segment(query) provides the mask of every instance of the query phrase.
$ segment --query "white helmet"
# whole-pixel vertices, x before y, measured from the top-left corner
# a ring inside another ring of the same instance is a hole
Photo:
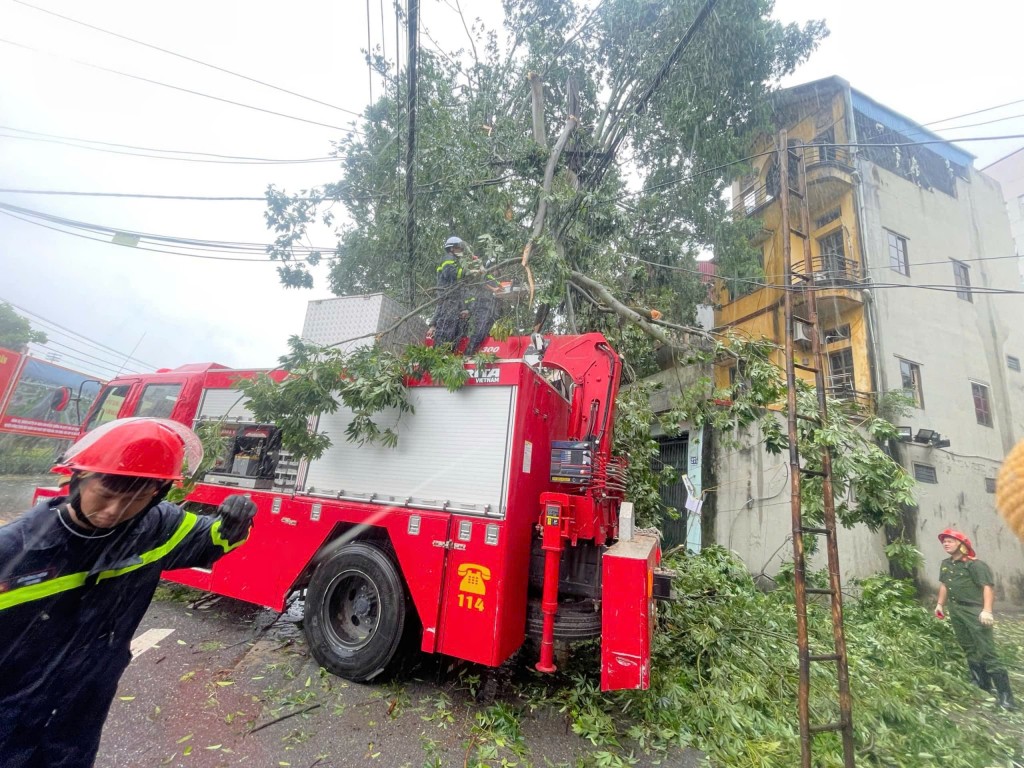
[[[457,236],[452,236],[447,239],[444,245],[444,249],[447,251],[455,247],[465,248],[465,244],[463,240]]]

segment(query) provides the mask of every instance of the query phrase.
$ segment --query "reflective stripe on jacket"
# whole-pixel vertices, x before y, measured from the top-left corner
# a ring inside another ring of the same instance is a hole
[[[106,713],[115,693],[119,679],[130,660],[130,642],[150,603],[162,571],[187,567],[208,567],[241,542],[229,543],[220,532],[220,518],[194,515],[166,502],[113,529],[109,536],[85,539],[72,533],[58,517],[63,498],[45,501],[0,530],[0,760],[4,766],[85,768],[93,763]]]

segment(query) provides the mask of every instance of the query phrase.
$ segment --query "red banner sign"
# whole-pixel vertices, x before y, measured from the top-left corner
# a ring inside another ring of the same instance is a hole
[[[19,353],[0,347],[0,413],[2,413],[5,404],[14,384],[22,357]]]
[[[28,356],[24,357],[15,353],[0,349],[0,359],[16,357],[14,361],[0,362],[0,431],[40,437],[75,439],[79,432],[79,417],[84,415],[101,387],[101,382],[87,375]],[[7,374],[4,365],[14,365],[13,373]]]

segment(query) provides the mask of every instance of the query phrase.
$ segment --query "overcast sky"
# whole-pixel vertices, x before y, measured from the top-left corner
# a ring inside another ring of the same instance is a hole
[[[200,196],[260,196],[270,182],[292,192],[338,178],[335,163],[269,164],[199,163],[121,155],[17,138],[11,129],[144,147],[239,156],[288,159],[325,157],[335,139],[369,100],[368,74],[359,49],[367,46],[366,5],[348,0],[293,0],[289,2],[206,0],[158,4],[110,0],[26,0],[32,4],[292,90],[334,106],[313,103],[97,32],[9,0],[0,2],[0,182],[1,188],[116,192]],[[92,241],[0,214],[0,296],[40,318],[64,364],[110,377],[124,360],[56,329],[55,324],[156,367],[211,360],[234,366],[270,366],[284,350],[288,335],[300,333],[307,300],[328,297],[323,266],[315,271],[318,285],[312,292],[281,289],[272,263],[203,260]],[[779,0],[775,14],[784,21],[826,17],[832,35],[786,85],[835,74],[896,111],[925,123],[1024,98],[1016,67],[1024,9],[1003,0],[979,0],[954,12],[938,4],[868,0]],[[3,192],[0,202],[92,224],[182,238],[263,244],[269,241],[261,203],[48,196]],[[945,124],[955,126],[1009,117],[1013,119],[943,133],[954,138],[1024,133],[1024,103]],[[444,46],[462,45],[464,33],[445,0],[422,0],[425,31]],[[332,127],[266,114],[83,66],[73,59],[271,110]],[[392,59],[396,48],[393,11],[387,10],[382,28],[380,4],[371,9],[370,41]],[[983,166],[1024,144],[1019,140],[962,144]],[[463,6],[494,21],[499,0],[473,0]],[[317,232],[313,245],[332,245],[327,232]]]

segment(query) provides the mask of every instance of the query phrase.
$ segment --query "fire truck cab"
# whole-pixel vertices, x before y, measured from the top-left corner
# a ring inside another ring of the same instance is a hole
[[[513,337],[484,347],[496,360],[479,368],[467,359],[470,381],[454,393],[425,379],[409,383],[410,413],[377,415],[380,426],[396,426],[397,447],[348,442],[345,430],[353,415],[344,407],[319,417],[315,427],[331,436],[332,446],[317,461],[295,462],[282,452],[276,426],[256,423],[236,382],[261,372],[204,364],[115,379],[102,390],[82,427],[85,432],[110,419],[134,415],[172,418],[190,426],[217,423],[229,446],[185,502],[194,511],[211,514],[228,495],[244,492],[259,509],[249,541],[209,569],[178,570],[165,575],[173,581],[279,610],[298,592],[304,591],[304,630],[315,658],[331,672],[354,681],[370,680],[389,667],[405,640],[421,649],[491,666],[503,664],[530,635],[540,640],[539,671],[553,672],[555,642],[601,638],[603,689],[648,687],[659,548],[657,535],[632,531],[631,505],[624,501],[625,463],[611,454],[612,428],[621,361],[600,333],[579,336]]]

